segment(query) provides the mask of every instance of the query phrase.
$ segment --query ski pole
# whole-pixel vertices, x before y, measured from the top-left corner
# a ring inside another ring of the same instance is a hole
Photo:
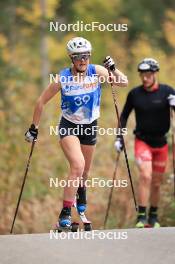
[[[31,149],[27,163],[25,172],[22,185],[21,188],[18,200],[15,212],[12,224],[10,232],[11,235],[13,231],[13,229],[15,222],[19,207],[21,198],[22,196],[23,191],[27,175],[30,163],[30,162],[32,155],[36,140],[35,140],[32,142]]]
[[[171,106],[170,111],[171,122],[172,138],[172,155],[173,163],[172,161],[173,165],[173,170],[174,186],[174,198],[175,196],[175,127],[173,118],[174,116],[173,110],[174,112],[174,110]]]
[[[125,144],[124,138],[121,132],[121,138],[122,138],[124,154],[127,168],[129,178],[131,186],[135,207],[136,212],[137,210],[137,204],[136,200],[135,193],[133,185],[131,173],[128,160],[128,157]],[[108,70],[109,75],[110,79],[111,86],[112,90],[112,94],[115,108],[116,113],[119,127],[122,128],[120,120],[120,118],[119,114],[117,101],[114,88],[113,86],[111,74],[110,70]]]
[[[104,222],[104,229],[105,229],[107,222],[110,208],[112,197],[114,186],[114,184],[116,177],[118,165],[120,155],[120,151],[119,153],[118,151],[115,164],[115,168],[113,174],[113,184],[110,190],[110,194],[109,195],[107,208]]]

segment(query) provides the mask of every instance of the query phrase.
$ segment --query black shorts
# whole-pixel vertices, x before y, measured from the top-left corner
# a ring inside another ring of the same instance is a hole
[[[80,144],[87,145],[95,145],[97,140],[97,120],[95,120],[90,124],[76,124],[69,121],[62,116],[59,125],[59,135],[60,139],[64,138],[64,137],[72,135],[76,136],[80,140]]]

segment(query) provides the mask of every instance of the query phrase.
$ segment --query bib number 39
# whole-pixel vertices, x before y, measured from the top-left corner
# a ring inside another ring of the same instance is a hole
[[[77,95],[74,99],[76,106],[82,106],[83,104],[87,104],[90,100],[90,96],[89,95],[85,95],[82,97],[78,96]]]

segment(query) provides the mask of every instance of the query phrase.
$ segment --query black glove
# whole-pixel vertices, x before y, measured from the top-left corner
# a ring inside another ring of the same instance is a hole
[[[107,56],[103,62],[104,63],[104,67],[108,69],[108,70],[115,71],[116,68],[114,60],[109,56]]]
[[[36,125],[32,124],[28,131],[25,133],[25,140],[29,142],[31,142],[36,141],[38,134],[38,129],[34,126]]]

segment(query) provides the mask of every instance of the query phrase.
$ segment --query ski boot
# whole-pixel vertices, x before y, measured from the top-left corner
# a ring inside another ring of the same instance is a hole
[[[64,207],[61,212],[59,216],[59,219],[56,225],[58,229],[58,231],[66,230],[70,230],[71,228],[71,208],[67,207]]]
[[[138,213],[137,221],[135,227],[138,228],[143,228],[147,227],[147,223],[146,214],[144,213]]]
[[[155,228],[159,228],[160,226],[160,224],[158,218],[157,213],[151,212],[149,214],[148,221],[148,225],[149,223],[150,227]]]
[[[79,214],[82,213],[84,213],[86,209],[86,202],[87,204],[86,199],[86,188],[84,187],[79,187],[77,191],[77,195],[76,204],[77,210]]]
[[[92,230],[92,226],[91,221],[88,220],[85,214],[86,207],[87,203],[86,198],[86,188],[84,187],[79,187],[77,193],[77,197],[75,206],[80,218],[81,222],[82,222],[84,227],[84,231],[90,231]]]
[[[64,207],[61,212],[57,223],[56,224],[56,225],[54,229],[55,232],[57,232],[61,233],[63,231],[67,232],[69,231],[73,232],[77,232],[79,228],[79,223],[75,222],[72,222],[71,217],[71,208],[67,207]]]

